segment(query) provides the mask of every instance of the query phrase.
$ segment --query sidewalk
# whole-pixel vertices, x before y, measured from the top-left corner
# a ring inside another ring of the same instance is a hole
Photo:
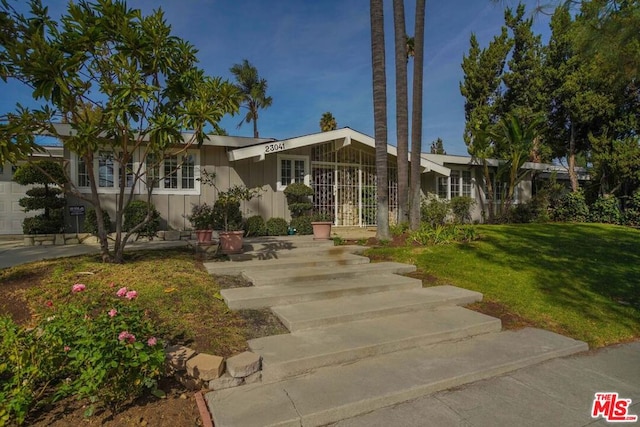
[[[566,427],[571,426],[640,425],[640,421],[633,423],[609,423],[601,417],[594,419],[591,415],[595,392],[618,392],[618,399],[632,399],[628,414],[640,416],[640,341],[630,343],[609,347],[574,356],[552,360],[541,364],[516,371],[512,373],[434,394],[336,423],[334,427],[402,426],[406,427],[431,425],[440,427],[457,426],[489,427],[516,426]]]
[[[91,242],[87,242],[80,244],[57,246],[23,246],[23,241],[9,240],[0,241],[0,268],[4,268],[16,265],[47,259],[51,259],[76,256],[87,254],[100,253],[100,247],[92,237]],[[158,249],[175,247],[188,246],[189,242],[185,241],[174,241],[155,240],[149,241],[128,242],[125,251],[145,249]]]
[[[100,252],[99,244],[91,237],[81,244],[58,246],[23,246],[23,239],[18,239],[16,235],[11,238],[0,239],[0,268],[4,268],[12,266],[41,260],[75,256]],[[375,237],[376,229],[371,227],[366,228],[356,227],[334,227],[332,230],[332,238],[337,237],[354,240],[365,239]],[[152,249],[158,249],[170,247],[188,246],[190,242],[184,241],[172,241],[155,240],[149,241],[128,242],[125,250]]]

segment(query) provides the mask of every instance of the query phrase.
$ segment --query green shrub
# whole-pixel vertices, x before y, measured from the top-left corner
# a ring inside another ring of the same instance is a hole
[[[92,403],[98,402],[108,406],[112,411],[140,395],[146,390],[155,390],[158,378],[163,374],[165,357],[161,343],[155,338],[157,330],[152,320],[136,303],[137,293],[122,287],[118,292],[114,289],[90,290],[83,284],[76,284],[70,289],[68,302],[55,306],[50,302],[35,328],[26,329],[17,325],[8,317],[0,318],[0,361],[10,361],[0,365],[0,424],[23,423],[30,411],[64,397],[89,398]],[[87,413],[93,412],[91,406]]]
[[[241,230],[243,227],[243,219],[239,201],[224,202],[219,199],[214,203],[213,210],[213,230],[234,231]],[[225,225],[225,215],[227,215],[226,219],[227,223]]]
[[[453,197],[450,202],[450,209],[453,214],[455,223],[459,224],[463,224],[471,221],[471,209],[476,205],[476,201],[470,197],[466,196],[460,196],[456,197]]]
[[[64,185],[66,180],[62,165],[58,162],[47,160],[41,160],[20,165],[16,170],[13,176],[13,180],[22,185],[28,185],[39,184],[43,187],[33,187],[26,191],[27,197],[21,198],[18,202],[20,206],[24,208],[25,212],[43,210],[43,213],[34,217],[26,218],[23,222],[23,234],[47,234],[64,232],[64,220],[62,210],[66,204],[62,190],[55,186]]]
[[[141,227],[137,232],[139,236],[151,238],[155,236],[160,226],[160,215],[153,205],[141,200],[134,200],[124,208],[124,218],[123,231],[128,232],[145,219],[149,210],[151,213],[151,217],[148,223]]]
[[[270,218],[266,221],[267,235],[270,236],[280,236],[288,234],[288,225],[286,220],[282,218],[274,217]]]
[[[529,223],[533,222],[535,216],[534,212],[529,203],[522,203],[515,205],[511,206],[508,215],[508,223]]]
[[[94,208],[89,208],[86,212],[83,227],[84,232],[89,233],[95,236],[98,236],[97,216]],[[104,227],[106,232],[109,233],[111,225],[109,214],[103,209],[103,221]]]
[[[310,198],[314,193],[313,189],[303,183],[299,182],[288,185],[285,189],[284,192],[291,215],[294,218],[305,215],[308,212],[313,208],[313,204]]]
[[[618,224],[622,222],[622,214],[620,210],[618,199],[614,195],[600,196],[591,206],[589,210],[590,215],[589,216],[591,222],[602,223]]]
[[[445,224],[446,218],[449,213],[449,202],[445,199],[439,199],[433,195],[424,199],[421,204],[421,220],[433,228],[434,227]]]
[[[262,236],[266,235],[267,231],[265,222],[263,218],[259,215],[255,215],[247,218],[245,225],[245,236],[249,237],[254,236]]]
[[[47,218],[43,215],[39,215],[32,217],[25,218],[22,225],[23,229],[23,234],[31,235],[34,234],[55,234],[64,232],[64,223],[61,211],[52,211],[49,218]]]
[[[640,226],[640,190],[636,190],[633,194],[627,203],[625,209],[623,217],[624,224],[637,227]]]
[[[311,216],[298,216],[300,217],[292,218],[290,223],[290,227],[296,230],[296,234],[303,235],[308,235],[313,234],[313,228],[311,224]]]
[[[395,237],[400,236],[410,229],[409,224],[409,223],[405,221],[398,224],[390,225],[389,228],[391,235]]]
[[[558,201],[552,212],[552,219],[556,221],[565,222],[586,222],[589,216],[589,210],[585,200],[584,194],[581,190],[577,192],[569,192],[564,194]]]
[[[455,225],[439,225],[435,227],[431,227],[425,223],[423,223],[420,229],[411,233],[409,239],[414,242],[421,245],[434,245],[449,244],[455,242],[470,242],[478,239],[477,232],[474,226],[468,225],[463,226]]]

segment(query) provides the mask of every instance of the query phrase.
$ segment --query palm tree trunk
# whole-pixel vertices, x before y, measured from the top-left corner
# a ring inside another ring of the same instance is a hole
[[[408,221],[408,176],[409,172],[408,159],[408,98],[407,67],[407,44],[404,5],[404,0],[393,0],[395,39],[395,59],[396,81],[396,131],[397,137],[398,201],[397,224]]]
[[[412,108],[411,155],[411,176],[410,189],[411,193],[410,202],[410,226],[412,230],[417,230],[420,226],[421,182],[421,169],[422,123],[423,95],[423,73],[424,51],[425,11],[425,6],[426,0],[416,0],[416,12],[414,42],[413,96]]]
[[[258,129],[257,124],[257,115],[258,117],[257,108],[255,112],[254,110],[253,123],[253,130],[254,138],[258,139],[259,137]]]
[[[384,23],[383,4],[382,0],[370,0],[371,34],[373,91],[374,123],[377,183],[377,238],[381,240],[388,240],[390,235],[389,230],[389,205],[387,159],[387,125],[386,92],[385,50],[384,33]]]

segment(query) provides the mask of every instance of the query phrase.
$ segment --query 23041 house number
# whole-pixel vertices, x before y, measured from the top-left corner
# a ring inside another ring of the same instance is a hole
[[[281,151],[285,149],[285,146],[283,142],[278,142],[280,143],[275,143],[269,144],[265,146],[265,153],[271,153]]]

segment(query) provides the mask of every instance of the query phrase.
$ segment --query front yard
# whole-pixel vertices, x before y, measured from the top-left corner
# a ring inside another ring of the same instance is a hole
[[[476,226],[480,240],[467,244],[454,244],[424,247],[376,248],[367,252],[373,258],[386,258],[402,262],[415,263],[427,286],[431,284],[451,284],[484,293],[484,301],[475,308],[493,314],[498,306],[504,312],[519,319],[518,324],[527,324],[550,330],[585,341],[593,348],[640,338],[640,231],[626,227],[597,224],[524,224],[512,225]]]

